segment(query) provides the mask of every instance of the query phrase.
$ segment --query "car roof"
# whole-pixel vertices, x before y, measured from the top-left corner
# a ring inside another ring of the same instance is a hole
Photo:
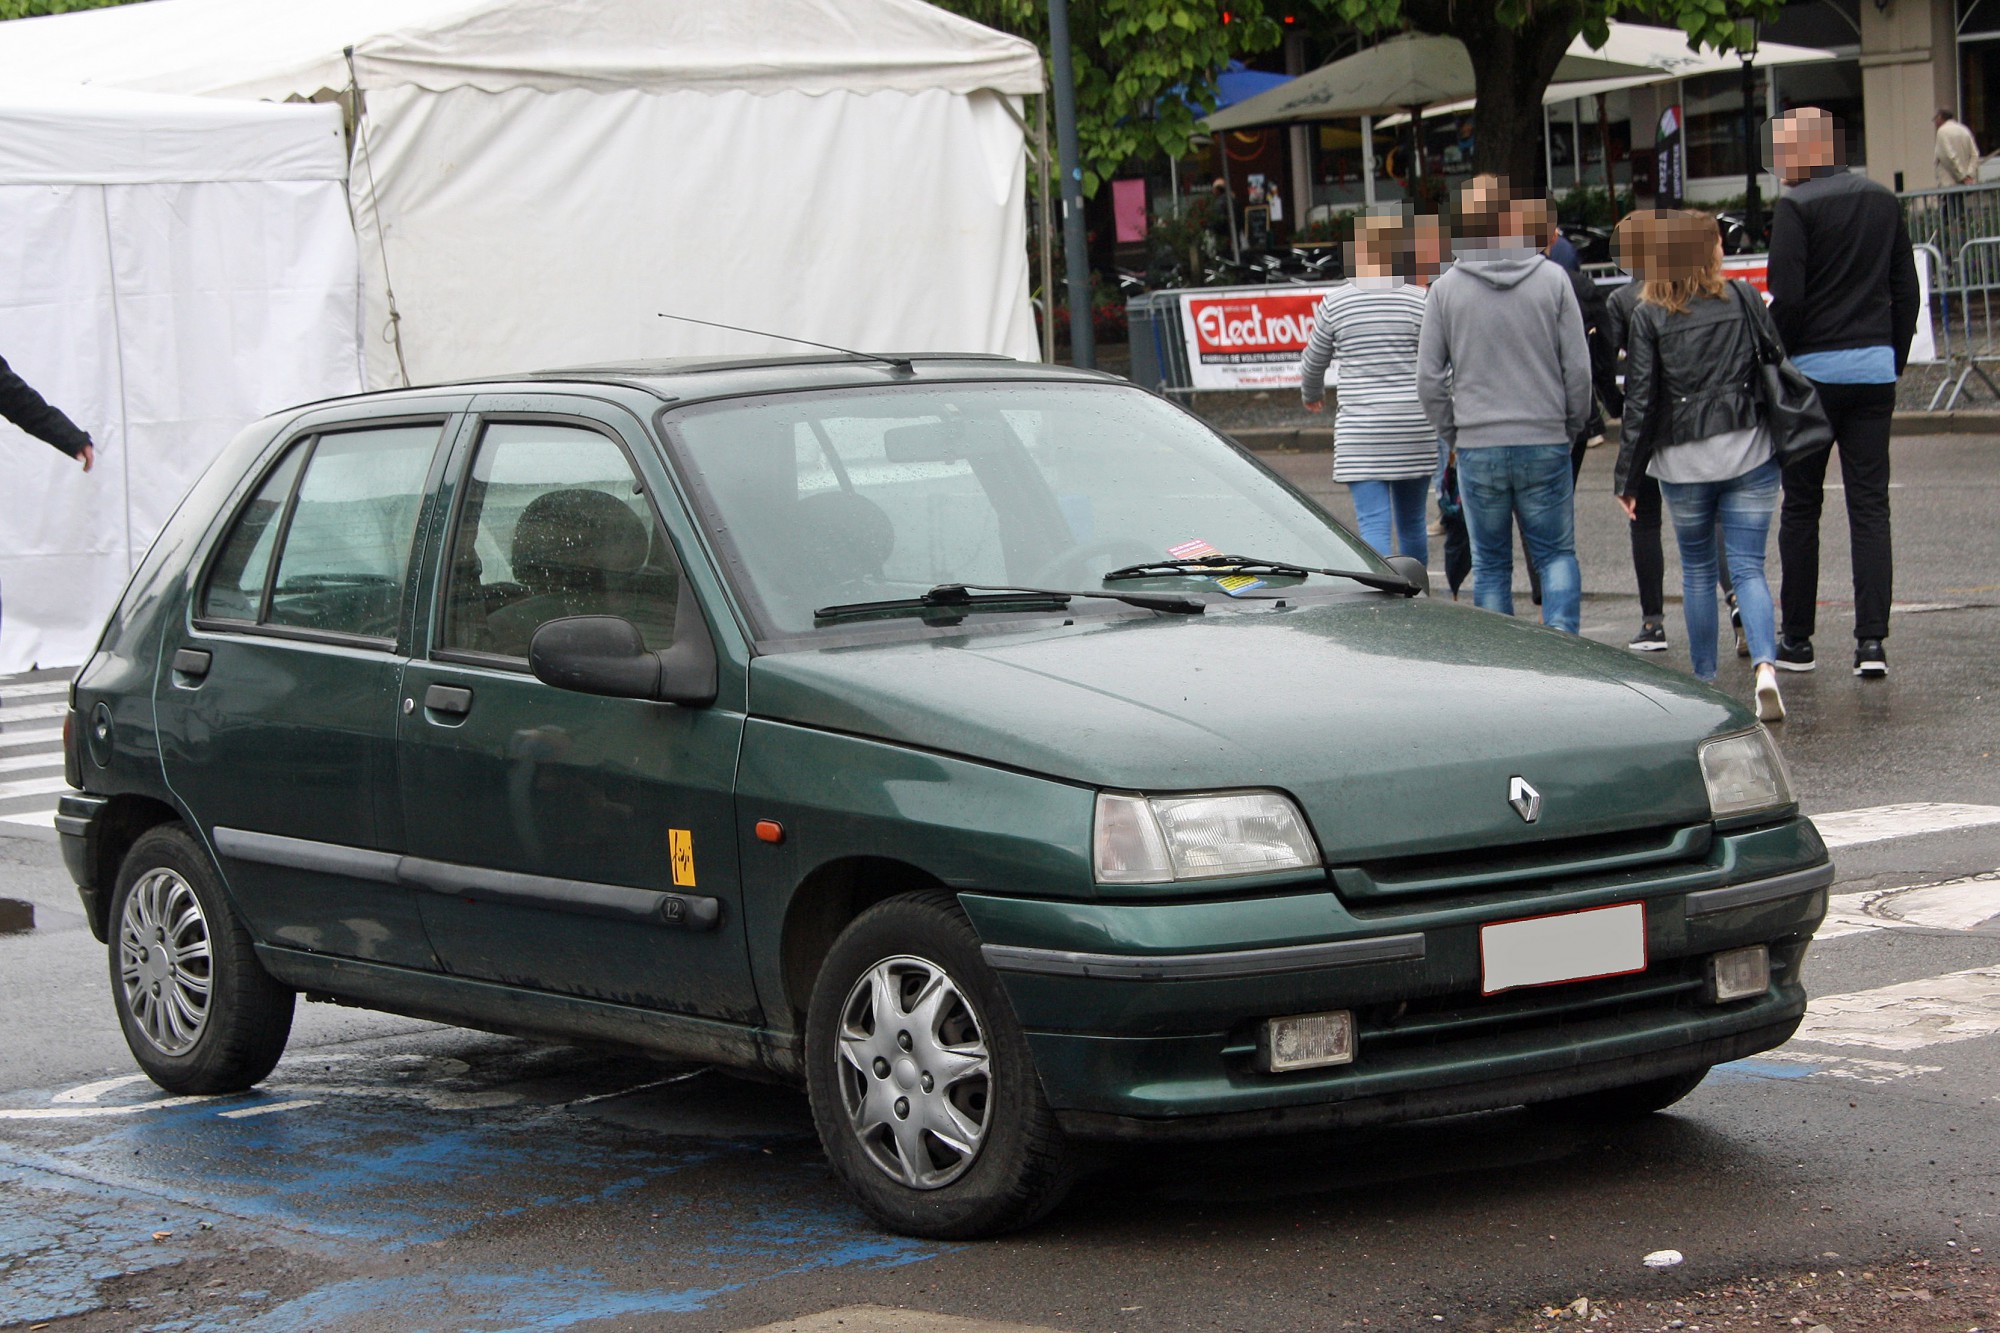
[[[889,384],[1010,381],[1126,383],[1118,377],[1095,371],[979,353],[929,353],[867,354],[818,353],[753,356],[672,358],[542,370],[367,392],[304,404],[289,411],[351,403],[417,400],[441,394],[614,389],[641,394],[660,403],[679,403],[770,392],[822,388],[865,387]]]

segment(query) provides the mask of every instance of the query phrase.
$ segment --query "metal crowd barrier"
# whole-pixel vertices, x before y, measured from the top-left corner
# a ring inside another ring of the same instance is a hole
[[[1909,191],[1898,196],[1904,207],[1906,223],[1913,243],[1930,245],[1942,256],[1956,256],[1969,241],[2000,237],[2000,182],[1989,184]],[[1988,286],[2000,285],[2000,269],[1986,275]]]
[[[1967,238],[1958,247],[1949,268],[1944,268],[1936,246],[1928,242],[1921,245],[1940,265],[1937,289],[1942,313],[1939,355],[1948,368],[1930,403],[1930,410],[1951,410],[1975,376],[2000,403],[2000,387],[1985,365],[2000,361],[2000,340],[1996,340],[1994,288],[2000,287],[2000,234]],[[1950,306],[1956,300],[1960,317],[1954,330]]]

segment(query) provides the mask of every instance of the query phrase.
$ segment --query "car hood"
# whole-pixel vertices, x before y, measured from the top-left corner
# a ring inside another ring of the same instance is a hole
[[[936,636],[915,642],[788,652],[756,658],[751,673],[752,714],[965,756],[1095,787],[1153,793],[1267,786],[1289,792],[1302,804],[1330,861],[1364,860],[1702,821],[1710,816],[1695,749],[1704,737],[1754,725],[1747,711],[1723,695],[1623,651],[1451,603],[1368,597],[1290,608],[1230,606],[1199,617],[1092,622],[1039,632]],[[1544,796],[1540,819],[1530,826],[1507,803],[1513,776],[1523,776]]]

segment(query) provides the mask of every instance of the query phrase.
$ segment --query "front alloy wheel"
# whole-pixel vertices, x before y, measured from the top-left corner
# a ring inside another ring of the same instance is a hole
[[[985,1140],[989,1103],[990,1064],[978,1014],[946,970],[926,959],[900,955],[875,964],[856,981],[843,1007],[839,1040],[842,1062],[841,1093],[849,1123],[869,1160],[894,1181],[914,1189],[933,1190],[957,1180],[973,1164]]]
[[[173,868],[152,868],[133,885],[125,900],[118,931],[118,972],[126,1007],[141,1036],[164,1055],[182,1055],[198,1041],[207,1025],[213,968],[210,926],[191,887]]]
[[[890,898],[861,913],[835,940],[819,970],[806,1016],[805,1069],[815,1124],[831,1165],[864,1209],[885,1227],[934,1240],[993,1236],[1031,1223],[1059,1204],[1073,1180],[1072,1154],[1043,1092],[1030,1047],[998,978],[981,955],[979,938],[951,893],[929,890]]]

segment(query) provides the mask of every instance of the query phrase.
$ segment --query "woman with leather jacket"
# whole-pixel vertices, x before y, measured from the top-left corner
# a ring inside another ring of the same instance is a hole
[[[1686,210],[1664,221],[1655,236],[1657,262],[1651,265],[1629,327],[1624,412],[1614,486],[1629,519],[1635,514],[1641,476],[1656,478],[1680,548],[1689,650],[1696,677],[1713,682],[1717,673],[1717,524],[1752,657],[1758,716],[1768,722],[1785,717],[1775,675],[1776,639],[1774,608],[1765,570],[1767,538],[1780,493],[1780,469],[1752,386],[1758,367],[1756,320],[1773,346],[1780,344],[1761,297],[1745,284],[1725,282],[1721,272],[1722,242],[1712,215]]]

